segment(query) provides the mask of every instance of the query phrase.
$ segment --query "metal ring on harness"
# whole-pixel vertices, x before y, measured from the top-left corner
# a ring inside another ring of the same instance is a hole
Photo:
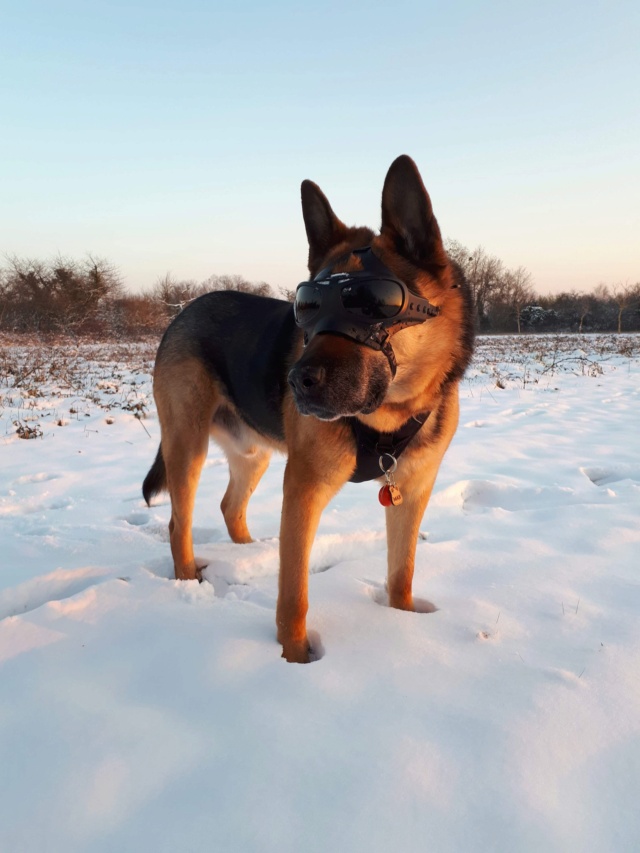
[[[385,452],[379,457],[379,465],[381,470],[383,474],[390,474],[394,473],[397,467],[397,460],[391,453]],[[386,468],[383,461],[385,457],[391,458],[391,464]]]

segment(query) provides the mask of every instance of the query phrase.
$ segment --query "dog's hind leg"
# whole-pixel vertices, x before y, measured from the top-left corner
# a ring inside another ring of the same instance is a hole
[[[163,453],[165,460],[169,490],[171,499],[171,517],[169,525],[170,541],[175,570],[176,580],[192,580],[198,576],[198,570],[193,551],[192,522],[196,493],[201,471],[207,455],[208,436],[206,431],[200,433],[194,430],[191,434],[174,442],[163,442]]]
[[[220,506],[229,535],[234,543],[242,544],[253,541],[247,526],[246,516],[248,501],[269,464],[273,445],[266,439],[246,424],[232,405],[226,401],[216,412],[210,431],[211,436],[222,449],[227,457],[229,468],[229,483]]]
[[[221,504],[221,508],[229,535],[234,543],[247,543],[253,541],[247,526],[246,515],[248,502],[259,481],[269,465],[271,451],[264,447],[257,445],[250,448],[247,453],[240,453],[232,449],[227,444],[224,448],[228,460],[230,477],[229,483]]]
[[[169,525],[170,541],[176,580],[192,580],[199,575],[193,551],[192,520],[198,482],[207,454],[210,424],[220,398],[214,383],[199,360],[194,359],[166,365],[157,365],[154,380],[154,391],[161,427],[161,446],[166,472],[167,485],[171,500],[171,517]]]

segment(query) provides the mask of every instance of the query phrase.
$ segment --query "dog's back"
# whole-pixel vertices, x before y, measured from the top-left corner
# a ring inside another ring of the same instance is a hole
[[[286,377],[295,337],[300,335],[295,325],[292,305],[282,300],[234,291],[220,291],[203,295],[188,305],[172,322],[161,341],[156,361],[156,371],[169,362],[175,363],[188,358],[197,358],[221,385],[221,389],[249,426],[266,437],[279,441],[284,440],[282,405],[287,382]]]

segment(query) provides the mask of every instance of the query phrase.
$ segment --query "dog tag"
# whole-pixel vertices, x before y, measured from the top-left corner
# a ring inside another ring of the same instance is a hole
[[[385,485],[380,488],[379,493],[379,501],[382,506],[391,506],[392,502],[389,485]]]
[[[391,502],[391,505],[396,506],[400,505],[403,501],[402,495],[398,487],[394,484],[390,484],[386,487],[388,488]]]
[[[402,503],[403,499],[399,488],[394,484],[388,483],[379,489],[379,502],[384,506],[396,506]]]
[[[397,461],[393,454],[384,451],[379,458],[379,466],[385,477],[386,482],[379,491],[379,502],[384,506],[396,506],[401,504],[403,500],[400,490],[395,484],[395,480],[393,475],[397,467]],[[391,459],[391,465],[386,463],[385,459]]]

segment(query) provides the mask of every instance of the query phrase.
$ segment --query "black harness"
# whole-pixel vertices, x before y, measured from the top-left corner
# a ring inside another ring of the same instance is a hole
[[[382,456],[385,467],[389,467],[384,461],[384,457],[394,457],[396,461],[429,417],[430,412],[424,412],[410,418],[401,428],[392,433],[379,432],[367,426],[356,418],[349,418],[357,449],[356,468],[349,481],[358,483],[375,479],[384,475],[379,462]]]

